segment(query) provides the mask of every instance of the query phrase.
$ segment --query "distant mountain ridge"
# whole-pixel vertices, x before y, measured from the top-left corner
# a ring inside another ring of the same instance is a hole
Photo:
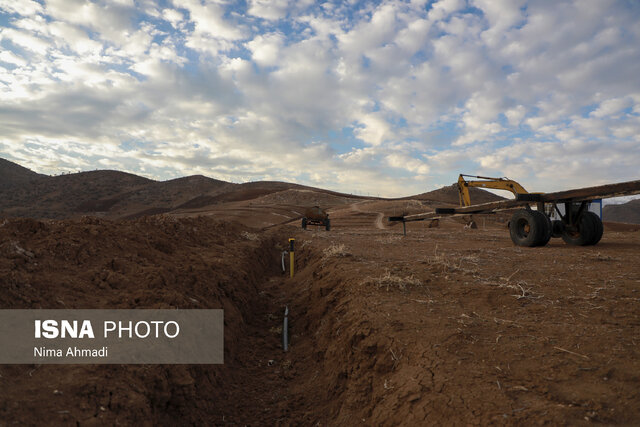
[[[457,184],[453,184],[439,189],[409,197],[408,198],[420,200],[459,205],[459,193]],[[472,205],[473,204],[486,203],[505,199],[505,198],[479,188],[470,187],[469,192]]]
[[[324,201],[341,199],[343,203],[359,200],[386,199],[353,195],[291,183],[272,181],[262,181],[237,184],[198,175],[189,176],[165,181],[157,181],[120,171],[102,170],[55,176],[42,175],[7,160],[0,159],[0,217],[23,217],[59,219],[87,215],[92,215],[110,218],[134,218],[139,216],[173,212],[177,213],[207,211],[208,207],[232,205],[250,201],[260,204],[265,197],[280,205],[293,204],[291,200],[306,200],[305,204],[315,199]],[[459,205],[457,185],[453,184],[440,189],[395,200],[416,200],[433,204]],[[472,204],[484,203],[504,199],[497,195],[478,188],[469,188]],[[630,222],[636,221],[626,214],[615,221]],[[319,195],[304,198],[294,197],[296,192]],[[637,215],[638,209],[635,205],[631,208]]]
[[[607,221],[628,223],[635,224],[640,224],[640,199],[636,199],[623,204],[615,204],[605,205],[603,208],[603,220]]]
[[[137,216],[171,212],[175,210],[201,208],[212,205],[250,200],[270,194],[291,189],[311,191],[354,199],[368,199],[361,196],[354,196],[292,183],[263,181],[240,184],[231,183],[199,175],[188,176],[166,181],[156,181],[121,171],[103,170],[75,173],[57,176],[42,175],[4,159],[0,159],[0,216],[13,217],[51,218],[56,219],[85,215],[94,215],[115,218],[132,218]]]

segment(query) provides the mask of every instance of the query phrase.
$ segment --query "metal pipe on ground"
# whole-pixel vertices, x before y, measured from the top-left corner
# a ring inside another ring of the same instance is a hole
[[[287,305],[285,308],[283,326],[283,348],[284,352],[288,352],[288,314],[289,310]]]
[[[286,272],[285,261],[285,257],[288,253],[287,251],[283,251],[282,254],[281,265],[282,263],[282,269],[283,273]]]

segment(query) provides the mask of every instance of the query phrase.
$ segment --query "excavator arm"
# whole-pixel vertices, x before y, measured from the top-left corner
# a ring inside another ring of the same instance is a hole
[[[471,206],[469,187],[478,187],[496,189],[510,191],[517,197],[518,194],[529,194],[518,182],[505,178],[497,178],[459,174],[458,187],[460,202],[461,206]],[[476,178],[479,180],[473,180],[467,181],[465,177]]]

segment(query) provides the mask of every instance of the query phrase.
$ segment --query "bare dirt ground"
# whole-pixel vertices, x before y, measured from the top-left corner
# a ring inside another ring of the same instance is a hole
[[[389,226],[384,217],[429,208],[426,201],[340,201],[331,208],[332,230],[301,230],[297,216],[308,195],[294,193],[286,199],[273,194],[260,202],[248,202],[127,221],[87,219],[54,221],[0,220],[0,308],[225,308],[225,365],[170,365],[0,366],[0,425],[48,423],[61,424],[358,425],[589,425],[632,425],[640,423],[640,328],[640,231],[614,225],[606,227],[602,241],[593,247],[572,247],[555,238],[544,248],[516,248],[509,238],[504,216],[475,218],[479,229],[463,229],[464,220],[441,220],[438,228],[429,228],[426,222],[409,223],[404,237],[401,225]],[[280,255],[290,237],[296,237],[296,276],[291,279],[280,270]],[[291,349],[285,354],[281,348],[282,316],[286,304],[290,311]]]

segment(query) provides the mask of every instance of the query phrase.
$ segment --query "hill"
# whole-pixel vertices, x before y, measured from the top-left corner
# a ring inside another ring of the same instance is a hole
[[[440,188],[440,189],[412,196],[406,199],[416,199],[421,201],[443,203],[457,205],[459,204],[459,194],[457,184],[453,184]],[[504,198],[479,188],[470,187],[469,189],[470,197],[472,204],[477,204],[486,203],[494,201],[503,200]]]
[[[45,175],[41,175],[17,164],[4,159],[0,158],[0,191],[18,186],[28,185],[46,177]]]
[[[401,203],[400,210],[422,211],[433,204],[458,204],[458,193],[455,185],[410,197],[392,200],[352,195],[298,184],[274,181],[261,181],[236,184],[214,179],[200,175],[189,176],[166,181],[156,181],[128,173],[111,170],[103,170],[56,176],[41,175],[9,161],[0,159],[0,177],[5,177],[0,188],[0,216],[60,219],[88,215],[109,218],[136,218],[141,216],[168,213],[185,216],[194,215],[219,215],[262,226],[276,222],[274,218],[263,221],[258,221],[265,209],[271,210],[273,215],[283,218],[294,218],[300,216],[301,208],[317,204],[327,208],[335,208],[351,203],[376,200]],[[470,188],[472,203],[482,203],[502,199],[482,189]]]
[[[341,204],[343,200],[368,199],[360,196],[352,196],[332,191],[284,182],[265,181],[236,184],[197,175],[165,181],[156,181],[128,173],[110,170],[83,172],[59,176],[41,175],[1,158],[0,177],[7,177],[0,188],[0,215],[7,217],[22,217],[58,219],[88,215],[110,218],[130,218],[161,213],[193,211],[204,213],[218,207],[241,203],[272,195],[272,202],[278,204],[299,204],[300,198],[296,196],[301,192],[318,195],[305,198],[305,204],[310,204],[309,200],[328,200],[335,204]]]
[[[603,208],[603,220],[607,221],[627,223],[640,224],[640,199],[636,199],[623,204],[617,204],[605,205]]]
[[[100,171],[84,172],[58,176],[45,176],[41,175],[38,179],[14,185],[0,190],[0,212],[5,216],[16,216],[40,218],[63,218],[72,216],[76,213],[91,212],[99,210],[106,211],[119,200],[124,193],[140,190],[154,181],[124,172],[104,170]]]

